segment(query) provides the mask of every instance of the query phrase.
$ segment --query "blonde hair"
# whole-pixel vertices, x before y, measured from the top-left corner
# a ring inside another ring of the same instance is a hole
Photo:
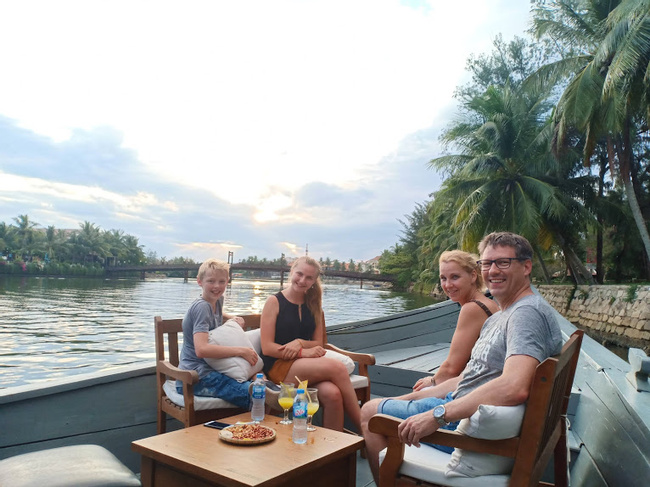
[[[317,273],[316,279],[314,283],[307,291],[305,295],[305,304],[314,317],[317,326],[322,325],[323,318],[322,303],[322,296],[321,267],[318,261],[308,256],[299,257],[292,265],[290,273],[292,274],[296,266],[300,263],[304,263],[313,267],[316,269]]]
[[[480,291],[484,291],[486,288],[481,272],[477,263],[478,257],[474,254],[459,250],[453,250],[449,251],[445,251],[440,255],[439,264],[452,262],[456,263],[464,270],[470,274],[475,270],[477,278],[475,284],[476,288]]]
[[[197,275],[197,279],[202,280],[207,272],[210,270],[213,271],[224,271],[228,276],[230,271],[230,265],[226,262],[216,259],[211,258],[204,261],[199,267]]]

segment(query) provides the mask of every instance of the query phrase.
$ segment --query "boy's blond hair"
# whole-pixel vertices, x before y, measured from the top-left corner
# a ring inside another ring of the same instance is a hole
[[[224,271],[228,276],[230,271],[230,265],[226,262],[216,259],[211,258],[204,261],[199,268],[197,275],[197,279],[202,280],[208,271]]]

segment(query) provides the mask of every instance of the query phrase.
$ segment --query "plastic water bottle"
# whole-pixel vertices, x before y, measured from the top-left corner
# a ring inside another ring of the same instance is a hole
[[[262,373],[258,373],[252,387],[252,406],[251,417],[253,421],[263,421],[265,414],[265,395],[266,387]]]
[[[294,443],[299,444],[305,444],[307,441],[308,432],[307,431],[307,419],[308,401],[304,389],[298,389],[293,404],[293,431],[292,438]]]

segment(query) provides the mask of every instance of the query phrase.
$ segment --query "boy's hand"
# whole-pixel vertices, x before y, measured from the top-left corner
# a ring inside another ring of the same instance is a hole
[[[249,362],[252,366],[256,365],[256,364],[258,360],[258,355],[255,351],[254,349],[242,347],[241,352],[239,356],[243,358]]]

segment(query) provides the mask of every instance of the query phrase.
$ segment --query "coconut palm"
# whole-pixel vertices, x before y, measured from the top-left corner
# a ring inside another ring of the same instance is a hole
[[[25,214],[14,218],[13,219],[17,226],[16,229],[18,248],[18,252],[23,256],[33,250],[35,229],[39,224],[30,220],[29,216]]]
[[[537,250],[547,250],[554,244],[561,246],[574,276],[579,282],[591,282],[592,278],[574,251],[578,227],[590,216],[569,195],[558,190],[557,184],[565,175],[566,170],[548,152],[550,129],[548,110],[544,95],[533,90],[513,89],[507,84],[503,87],[490,86],[483,96],[476,97],[467,104],[468,116],[445,133],[443,140],[458,145],[462,152],[437,158],[429,162],[432,166],[447,172],[450,176],[434,196],[433,212],[454,210],[451,225],[461,246],[467,249],[475,249],[482,236],[491,231],[506,230],[522,234],[528,238]]]
[[[556,137],[553,149],[559,154],[567,144],[568,135],[573,127],[584,134],[584,164],[589,167],[597,145],[605,142],[612,175],[617,175],[623,184],[629,206],[645,249],[646,261],[650,267],[650,236],[634,188],[633,175],[636,163],[632,149],[635,141],[636,125],[647,123],[650,96],[648,88],[648,61],[650,54],[650,19],[650,2],[638,0],[618,2],[585,2],[585,5],[601,5],[600,15],[608,13],[593,30],[592,42],[595,48],[583,57],[584,65],[578,69],[560,98],[556,114]]]

